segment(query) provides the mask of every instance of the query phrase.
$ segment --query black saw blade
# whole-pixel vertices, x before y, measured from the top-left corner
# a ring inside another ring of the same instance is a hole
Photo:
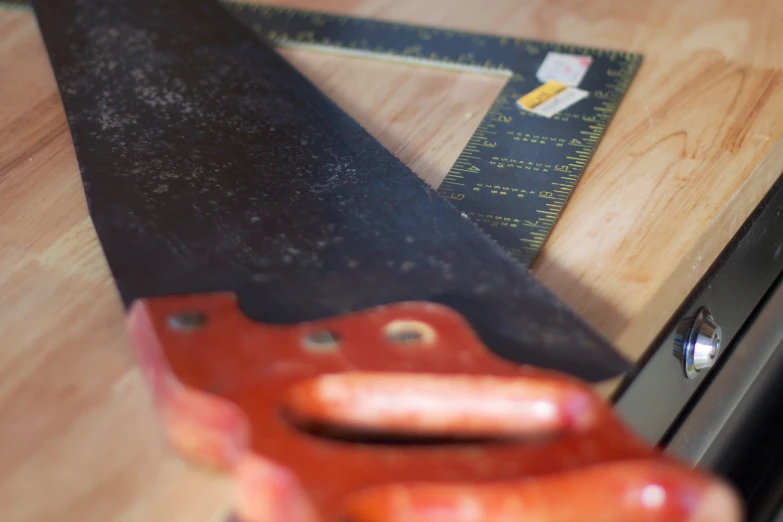
[[[125,306],[140,298],[219,291],[235,291],[245,314],[261,322],[288,324],[334,316],[394,302],[424,300],[447,304],[465,317],[492,351],[513,361],[559,370],[593,382],[625,372],[627,365],[610,344],[427,185],[263,41],[212,0],[40,0],[34,6],[66,112],[84,184],[91,218]]]

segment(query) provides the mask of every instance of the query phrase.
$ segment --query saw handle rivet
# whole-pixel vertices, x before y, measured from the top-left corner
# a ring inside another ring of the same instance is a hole
[[[302,345],[305,350],[312,353],[318,353],[331,352],[338,348],[340,340],[340,336],[333,331],[325,330],[317,330],[311,332],[304,337],[302,341]]]
[[[203,312],[193,310],[178,313],[169,317],[167,322],[170,329],[185,332],[190,332],[201,328],[207,324],[207,317]]]
[[[434,341],[436,334],[433,328],[426,323],[420,321],[410,320],[395,320],[386,325],[384,329],[384,333],[387,338],[392,341],[399,344],[428,344]]]

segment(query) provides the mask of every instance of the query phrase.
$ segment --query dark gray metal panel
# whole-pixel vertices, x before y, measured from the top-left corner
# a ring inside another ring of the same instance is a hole
[[[765,398],[780,385],[783,374],[783,287],[778,287],[768,299],[751,324],[738,338],[727,354],[723,365],[718,369],[703,393],[673,433],[667,445],[667,451],[696,465],[711,468],[728,453],[734,451],[733,445],[747,428],[749,417],[763,409]]]
[[[700,387],[712,370],[704,370],[691,380],[685,377],[681,362],[673,355],[678,326],[688,322],[703,307],[707,307],[722,330],[722,347],[730,345],[742,327],[749,318],[783,269],[783,179],[779,179],[702,280],[652,345],[645,358],[634,373],[628,376],[614,399],[618,412],[633,429],[653,443],[658,443],[696,396]]]

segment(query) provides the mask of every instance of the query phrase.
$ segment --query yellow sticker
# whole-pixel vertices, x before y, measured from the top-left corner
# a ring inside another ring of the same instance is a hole
[[[568,86],[557,81],[551,80],[518,99],[518,103],[526,110],[531,110],[545,102],[553,98],[568,88]]]
[[[589,96],[588,91],[566,85],[557,81],[553,80],[544,84],[517,100],[517,105],[522,109],[528,112],[541,116],[549,118],[584,99]]]

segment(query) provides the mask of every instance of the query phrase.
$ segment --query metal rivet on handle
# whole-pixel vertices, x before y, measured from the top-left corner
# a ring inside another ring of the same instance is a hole
[[[694,378],[703,370],[710,368],[716,361],[720,350],[721,340],[721,328],[714,320],[709,309],[703,306],[693,318],[687,319],[680,323],[675,338],[674,356],[680,360],[685,376],[690,379]]]
[[[185,332],[189,332],[203,327],[207,322],[207,318],[205,314],[199,311],[186,311],[173,315],[168,318],[168,325],[171,329]]]
[[[328,330],[316,330],[308,334],[303,338],[302,343],[303,348],[308,352],[317,353],[329,352],[335,350],[338,346],[340,339],[336,333]]]
[[[384,329],[384,333],[387,338],[399,345],[414,344],[429,344],[435,339],[436,335],[434,329],[428,324],[420,321],[410,320],[396,320],[389,323]]]

